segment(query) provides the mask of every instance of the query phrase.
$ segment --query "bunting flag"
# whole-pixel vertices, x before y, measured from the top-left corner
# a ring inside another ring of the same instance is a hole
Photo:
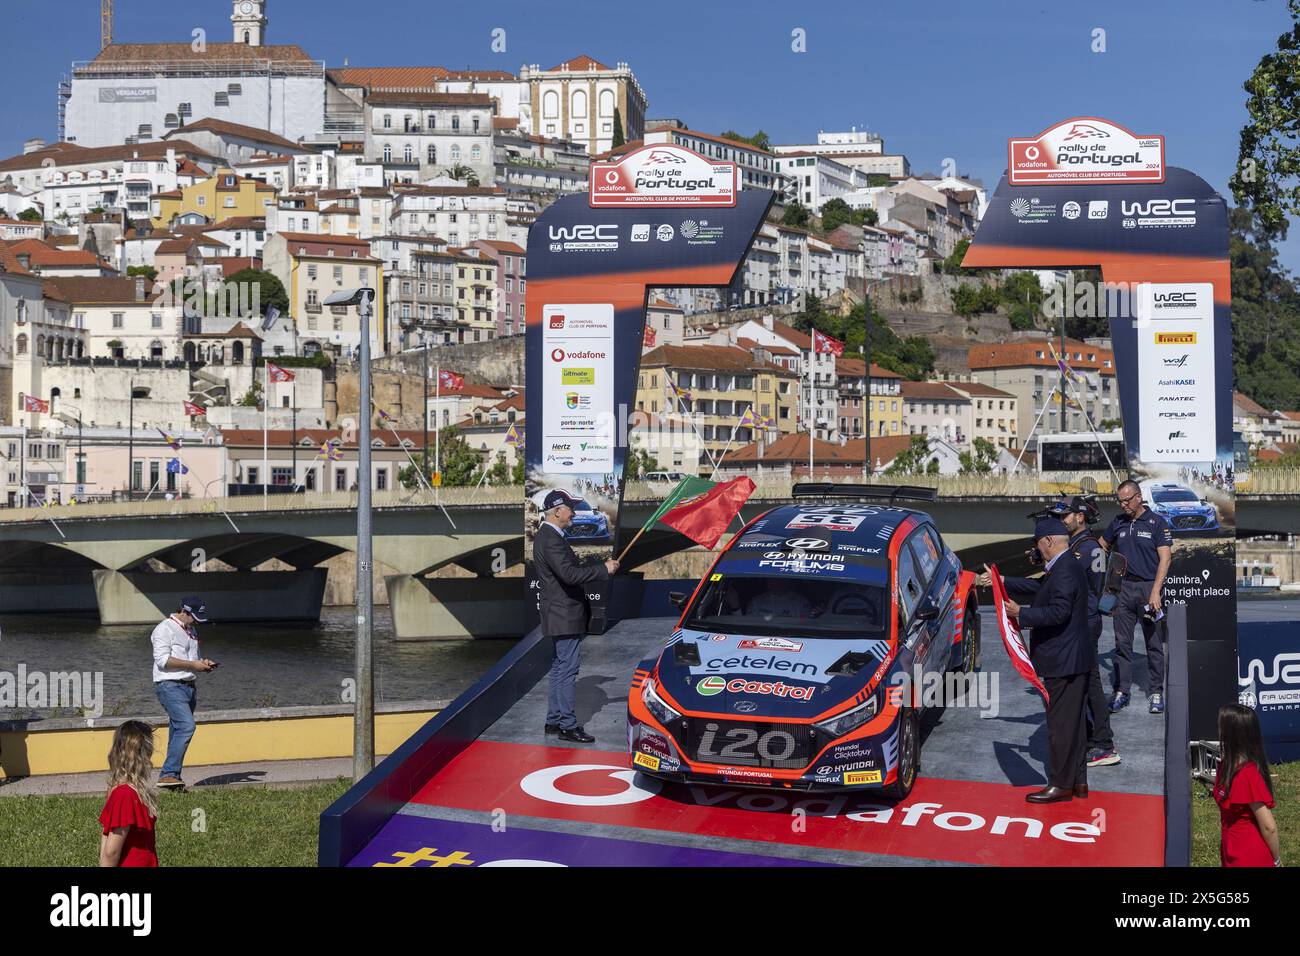
[[[166,469],[169,474],[176,474],[185,475],[189,473],[189,469],[177,458],[172,458],[167,463]]]
[[[381,426],[388,427],[396,423],[397,419],[387,413],[384,409],[380,408],[378,411],[378,416]]]
[[[688,391],[679,387],[668,375],[665,375],[665,381],[673,395],[688,402],[693,400],[692,394]]]
[[[1086,381],[1082,375],[1074,370],[1058,352],[1050,337],[1048,343],[1052,356],[1056,363],[1059,370],[1065,375],[1068,380],[1077,384],[1085,384]]]
[[[315,460],[339,461],[342,457],[341,452],[336,444],[331,440],[323,441]]]
[[[643,344],[644,348],[654,348],[656,340],[656,331],[647,324],[644,331]]]
[[[837,356],[842,356],[844,349],[844,343],[814,329],[812,329],[812,344],[814,353],[828,353]]]
[[[23,400],[23,407],[25,412],[49,413],[50,409],[50,404],[34,396],[28,395],[24,395]]]
[[[515,424],[512,423],[509,427],[503,442],[507,445],[518,447],[522,446],[522,441],[519,434],[516,429]]]
[[[995,564],[989,569],[994,602],[994,611],[1000,627],[1001,636],[1009,657],[1017,672],[1041,694],[1045,703],[1049,702],[1049,695],[1042,681],[1036,673],[1016,619],[1010,616],[1005,606],[1007,598],[1004,582]]]
[[[1082,411],[1082,406],[1075,398],[1067,396],[1063,397],[1059,391],[1053,392],[1053,401],[1057,404],[1065,403],[1070,408]]]
[[[761,419],[755,415],[752,406],[749,406],[738,422],[737,427],[756,426],[760,424]]]
[[[271,383],[280,383],[293,382],[296,375],[288,370],[268,362],[266,366],[269,379]]]
[[[181,439],[175,437],[166,432],[161,429],[157,429],[165,444],[166,444],[174,450],[180,451],[182,447],[182,443]]]
[[[206,408],[187,400],[183,402],[185,414],[191,417],[202,416],[206,414]]]
[[[438,371],[439,390],[454,391],[463,389],[465,381],[462,375],[444,369]]]

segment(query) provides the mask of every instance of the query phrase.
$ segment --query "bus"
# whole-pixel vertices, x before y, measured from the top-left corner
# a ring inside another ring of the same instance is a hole
[[[1118,482],[1113,473],[1118,473],[1121,479],[1127,475],[1127,450],[1122,431],[1082,432],[1038,435],[1038,472],[1040,481],[1050,483],[1062,490],[1068,485],[1087,492],[1113,491]]]

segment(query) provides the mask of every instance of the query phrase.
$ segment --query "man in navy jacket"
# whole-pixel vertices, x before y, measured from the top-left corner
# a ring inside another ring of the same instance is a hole
[[[1089,627],[1088,584],[1083,566],[1069,555],[1069,531],[1057,517],[1040,518],[1035,527],[1035,544],[1043,559],[1046,572],[1032,595],[1032,603],[1023,607],[1009,597],[1029,590],[1021,579],[1006,579],[1008,594],[1007,610],[1023,629],[1030,629],[1030,658],[1049,695],[1047,722],[1049,749],[1049,786],[1026,796],[1030,803],[1049,803],[1088,797],[1086,754],[1087,737],[1085,711],[1089,675],[1095,659],[1095,648]]]

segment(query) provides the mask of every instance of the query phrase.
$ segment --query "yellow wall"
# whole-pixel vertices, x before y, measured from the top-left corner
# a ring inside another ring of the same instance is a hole
[[[351,756],[352,752],[352,716],[344,715],[203,722],[201,717],[185,759],[186,766],[195,766],[273,760],[312,759]],[[0,777],[104,771],[114,727],[39,731],[0,731]],[[375,719],[376,753],[389,754],[435,714],[435,710],[377,714]],[[167,748],[167,728],[162,726],[155,733],[154,764],[160,767]]]
[[[192,213],[202,215],[216,222],[235,217],[263,217],[267,215],[267,202],[274,203],[278,192],[259,181],[237,177],[238,191],[218,191],[217,186],[224,176],[236,175],[229,169],[219,169],[209,178],[181,189],[182,198],[165,198],[160,201],[160,213],[152,221],[154,228],[168,228],[174,216]],[[226,198],[234,198],[234,206],[225,206]]]

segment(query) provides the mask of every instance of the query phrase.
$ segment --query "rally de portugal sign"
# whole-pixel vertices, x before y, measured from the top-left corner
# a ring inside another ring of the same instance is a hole
[[[639,207],[692,205],[702,207],[734,207],[739,186],[738,165],[728,162],[716,162],[686,148],[672,144],[655,144],[640,148],[613,162],[593,162],[590,169],[589,198],[591,207]]]
[[[1135,183],[1163,183],[1165,176],[1163,136],[1139,136],[1116,124],[1096,117],[1079,117],[1056,124],[1035,137],[1009,140],[1008,181],[1013,185],[1122,182]]]

